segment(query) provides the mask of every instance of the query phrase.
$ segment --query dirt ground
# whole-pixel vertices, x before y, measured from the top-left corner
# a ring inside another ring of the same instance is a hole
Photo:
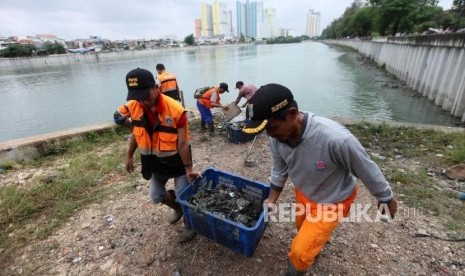
[[[296,230],[292,222],[269,223],[254,255],[250,258],[234,252],[200,235],[186,244],[177,243],[177,236],[183,229],[182,221],[172,226],[167,221],[170,211],[166,206],[152,204],[147,193],[147,182],[140,177],[135,185],[128,175],[115,174],[112,180],[115,190],[125,186],[137,190],[133,193],[115,193],[110,199],[81,209],[63,226],[45,240],[37,241],[20,250],[2,275],[221,275],[283,275],[286,267],[287,253]],[[444,229],[436,217],[404,205],[400,199],[399,213],[391,222],[344,222],[339,225],[328,244],[324,248],[308,275],[465,275],[465,242],[450,242],[427,237],[414,237],[423,231],[444,235]],[[247,167],[243,162],[252,143],[234,144],[229,142],[224,127],[211,136],[192,127],[192,145],[195,169],[200,171],[208,167],[213,167],[267,183],[270,170],[270,156],[267,143],[267,137],[264,133],[256,139]],[[376,205],[375,199],[361,186],[355,203]],[[293,203],[293,186],[288,182],[278,202]],[[18,177],[19,171],[7,176],[1,180]],[[367,214],[373,218],[377,215],[371,207]],[[442,175],[436,175],[438,181],[444,181]],[[413,164],[416,160],[408,160]]]

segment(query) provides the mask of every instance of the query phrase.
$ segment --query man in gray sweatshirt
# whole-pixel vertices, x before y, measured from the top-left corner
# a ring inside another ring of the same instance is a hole
[[[393,218],[397,210],[397,202],[389,185],[379,168],[370,158],[361,144],[345,127],[331,120],[306,112],[300,112],[291,92],[288,88],[278,84],[267,84],[258,89],[249,102],[249,110],[252,122],[242,131],[249,134],[258,134],[265,129],[270,139],[270,147],[272,155],[271,190],[269,197],[265,201],[265,206],[273,208],[288,178],[292,181],[295,187],[296,201],[295,221],[298,232],[294,238],[288,256],[288,269],[285,275],[303,275],[312,265],[315,258],[330,238],[340,219],[347,216],[357,193],[356,183],[359,178],[377,200],[382,212],[387,213]]]

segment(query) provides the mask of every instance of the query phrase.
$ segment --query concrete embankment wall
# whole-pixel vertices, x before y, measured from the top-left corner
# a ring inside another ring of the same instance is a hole
[[[161,49],[138,50],[121,51],[115,52],[96,53],[74,54],[54,55],[39,57],[15,58],[4,58],[0,59],[0,70],[5,70],[23,68],[41,68],[51,66],[57,66],[70,65],[82,63],[97,63],[106,60],[113,60],[124,59],[139,58],[163,53],[167,51],[180,51],[180,48],[159,48]],[[192,47],[188,49],[196,49]]]
[[[42,68],[52,66],[57,66],[70,65],[82,63],[96,63],[109,60],[120,60],[133,59],[157,56],[169,52],[196,51],[211,47],[217,47],[219,46],[206,45],[202,46],[191,46],[185,47],[163,48],[140,50],[132,50],[112,52],[105,52],[95,53],[91,52],[83,54],[71,54],[55,55],[35,57],[9,58],[0,58],[0,71],[5,71],[26,68]],[[232,47],[236,46],[232,44],[230,45],[223,45],[220,47]]]
[[[401,80],[406,82],[407,86],[417,91],[443,109],[450,112],[452,116],[460,118],[465,123],[465,34],[445,34],[441,35],[398,37],[383,38],[376,40],[329,40],[324,43],[348,46],[358,51],[371,59]]]
[[[2,142],[0,142],[0,165],[10,161],[16,161],[18,162],[31,160],[36,157],[44,154],[49,151],[54,147],[58,146],[62,143],[75,139],[79,139],[84,135],[91,133],[97,133],[110,130],[116,126],[113,122],[104,123],[82,127],[40,135],[23,138]]]

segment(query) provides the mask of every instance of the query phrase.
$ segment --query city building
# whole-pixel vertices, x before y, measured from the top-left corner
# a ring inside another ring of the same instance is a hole
[[[212,5],[212,16],[213,32],[213,36],[230,35],[232,34],[232,14],[231,10],[228,10],[226,4],[215,0]]]
[[[287,37],[294,37],[295,35],[295,31],[294,29],[286,28],[281,28],[280,31],[280,36]]]
[[[278,23],[276,15],[276,9],[272,8],[265,8],[264,11],[264,19],[262,31],[262,37],[265,38],[273,38],[278,36],[279,32]]]
[[[247,1],[244,3],[240,2],[236,2],[237,24],[237,35],[239,36],[243,35],[246,37],[255,38],[259,38],[263,37],[262,32],[264,21],[264,15],[263,2],[251,1]]]
[[[194,35],[195,39],[199,40],[201,36],[201,32],[202,22],[201,18],[197,18],[196,20],[195,18],[195,24],[194,22],[195,26]]]
[[[307,14],[306,24],[305,31],[305,35],[310,37],[311,38],[316,37],[320,35],[320,12],[316,13],[311,8]]]
[[[210,5],[203,3],[201,5],[201,35],[202,37],[206,37],[208,38],[213,36],[213,29],[212,14],[212,10],[211,5]]]
[[[238,37],[245,36],[246,34],[246,8],[245,4],[238,2],[236,4],[236,22],[237,26],[236,28]]]
[[[37,34],[36,37],[41,40],[41,41],[45,43],[45,42],[54,43],[59,43],[63,45],[65,45],[65,40],[58,37],[52,34]]]
[[[232,14],[231,10],[228,10],[226,4],[216,0],[210,5],[203,3],[201,5],[201,12],[200,37],[195,36],[197,39],[214,38],[220,38],[225,36],[229,37],[233,35],[234,30],[232,24]]]
[[[195,21],[195,36],[197,40],[204,40],[210,38],[217,38],[222,39],[222,37],[231,38],[226,40],[231,40],[234,36],[241,37],[258,39],[263,38],[271,38],[279,35],[279,31],[277,24],[276,9],[271,8],[265,9],[262,1],[254,1],[236,2],[236,24],[237,26],[236,31],[233,26],[233,12],[227,8],[226,4],[217,0],[214,0],[211,5],[204,3],[201,4],[201,19]]]

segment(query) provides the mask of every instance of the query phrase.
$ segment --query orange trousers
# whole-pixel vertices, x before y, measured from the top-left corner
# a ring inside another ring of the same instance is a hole
[[[310,200],[297,189],[295,189],[296,196],[295,221],[298,232],[293,240],[288,257],[295,269],[299,271],[306,271],[311,267],[316,257],[320,252],[323,247],[329,240],[341,217],[347,217],[349,213],[351,204],[353,203],[357,193],[357,186],[354,191],[350,196],[340,203],[334,204],[318,204]]]

